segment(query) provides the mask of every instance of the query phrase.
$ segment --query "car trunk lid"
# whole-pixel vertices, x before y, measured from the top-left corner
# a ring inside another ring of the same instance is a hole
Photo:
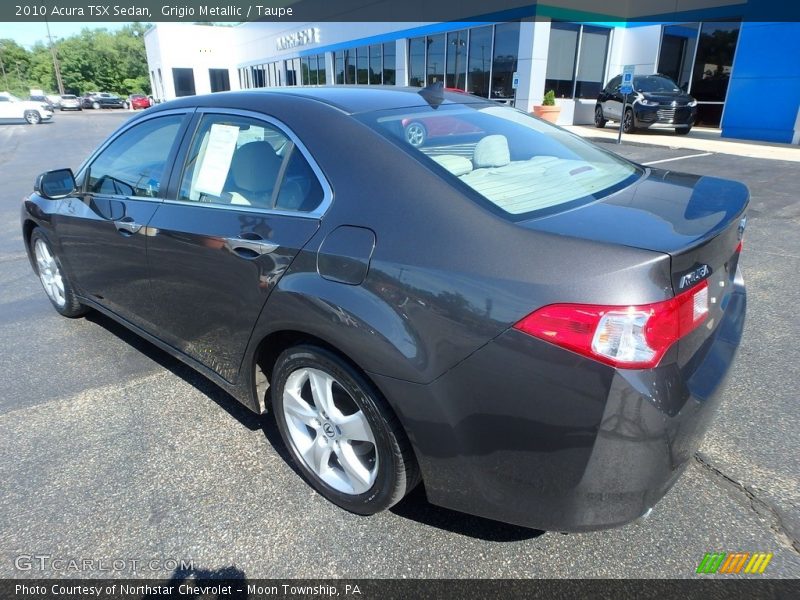
[[[683,365],[694,356],[721,320],[729,299],[737,269],[740,245],[746,222],[745,213],[750,194],[743,184],[729,180],[650,169],[639,182],[602,200],[570,210],[521,223],[525,228],[661,252],[671,256],[672,292],[677,295],[706,280],[709,285],[709,312],[704,324],[680,341],[678,361]]]

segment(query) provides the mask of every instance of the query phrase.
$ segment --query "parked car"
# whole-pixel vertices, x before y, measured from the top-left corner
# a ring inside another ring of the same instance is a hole
[[[35,101],[24,101],[6,91],[0,94],[0,121],[13,120],[23,120],[30,124],[36,124],[50,120],[53,116],[53,112],[45,104]]]
[[[81,99],[74,95],[71,94],[61,95],[61,104],[60,109],[61,111],[68,110],[75,110],[82,111]]]
[[[22,231],[30,261],[57,313],[73,318],[94,309],[114,319],[207,376],[255,412],[271,412],[296,467],[319,493],[346,510],[369,515],[395,504],[422,479],[431,503],[540,530],[576,531],[617,526],[646,514],[691,462],[721,396],[742,334],[746,299],[739,263],[749,195],[745,185],[715,177],[675,173],[635,164],[514,109],[467,94],[396,89],[321,87],[245,91],[180,98],[138,114],[113,134],[74,173],[66,168],[41,174],[22,208]],[[467,155],[462,139],[443,137],[434,149],[407,142],[403,122],[441,119],[468,122],[478,132]]]
[[[56,106],[54,105],[46,95],[32,95],[28,97],[28,101],[37,103],[43,105],[48,111],[53,112],[56,110]]]
[[[83,108],[101,109],[106,108],[124,108],[124,103],[118,96],[107,93],[100,93],[92,92],[83,96],[81,104]]]
[[[452,136],[462,136],[481,133],[480,128],[466,121],[456,117],[442,118],[425,118],[409,117],[402,122],[404,129],[405,137],[409,144],[419,147],[427,143],[431,139]]]
[[[135,94],[130,96],[125,100],[124,105],[125,108],[132,108],[133,110],[146,109],[152,105],[150,100],[147,96],[139,94]]]
[[[632,133],[641,128],[660,127],[674,128],[677,134],[688,134],[694,125],[697,113],[697,101],[668,76],[657,74],[653,75],[636,75],[633,79],[633,91],[624,102],[621,90],[622,75],[613,77],[598,97],[595,109],[595,125],[602,129],[608,120],[622,121],[623,132]]]

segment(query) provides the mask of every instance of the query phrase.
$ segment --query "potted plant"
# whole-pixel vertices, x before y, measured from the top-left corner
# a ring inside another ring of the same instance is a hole
[[[544,95],[542,105],[533,105],[533,113],[534,115],[552,123],[556,123],[562,107],[555,105],[555,92],[551,90]]]

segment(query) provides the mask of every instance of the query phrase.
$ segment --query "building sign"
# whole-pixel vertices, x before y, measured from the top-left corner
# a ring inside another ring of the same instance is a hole
[[[305,29],[277,38],[276,44],[277,50],[285,50],[310,44],[319,42],[319,28],[314,27]]]

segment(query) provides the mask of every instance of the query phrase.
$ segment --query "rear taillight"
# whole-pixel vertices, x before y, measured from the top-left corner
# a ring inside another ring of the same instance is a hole
[[[599,361],[619,368],[642,369],[656,366],[666,352],[673,344],[696,328],[706,319],[708,312],[708,285],[706,280],[694,287],[668,300],[651,304],[632,306],[615,306],[572,304],[554,304],[540,308],[515,324],[513,328]]]

